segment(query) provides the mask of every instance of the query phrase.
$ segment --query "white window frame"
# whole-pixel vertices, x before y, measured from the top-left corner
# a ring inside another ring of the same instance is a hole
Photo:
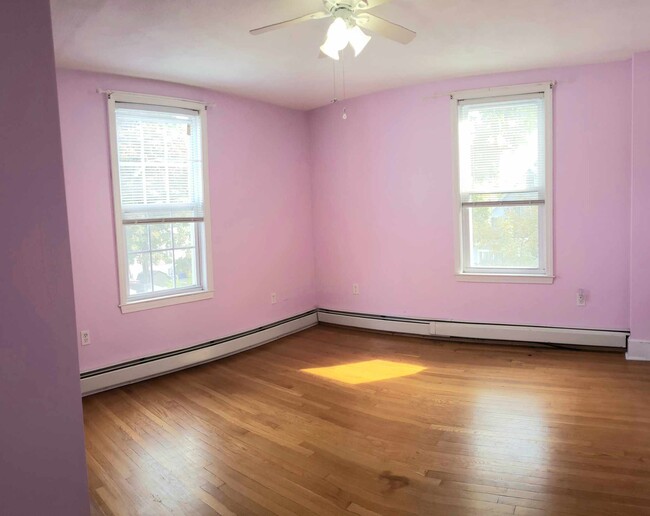
[[[455,92],[451,94],[451,117],[453,154],[454,212],[455,261],[455,275],[457,280],[474,282],[521,283],[553,283],[554,278],[553,225],[553,92],[554,82],[549,82],[479,89]],[[463,240],[468,232],[463,226],[462,206],[460,191],[459,150],[459,102],[466,100],[506,100],[511,97],[543,93],[545,116],[545,169],[544,238],[540,238],[540,251],[545,260],[545,270],[541,273],[524,273],[511,270],[507,272],[493,269],[477,271],[465,272],[463,250]]]
[[[122,313],[126,313],[191,302],[212,298],[214,294],[212,264],[212,259],[209,174],[207,144],[207,107],[205,103],[182,99],[144,94],[112,91],[108,93],[108,104],[111,168],[112,177],[114,222],[119,280],[120,308]],[[197,111],[200,117],[201,131],[202,174],[204,213],[202,242],[197,241],[197,252],[205,257],[197,256],[197,261],[201,263],[202,289],[184,293],[180,292],[139,300],[129,300],[128,267],[126,260],[126,245],[122,217],[118,154],[117,149],[116,118],[116,105],[120,102],[186,109]]]

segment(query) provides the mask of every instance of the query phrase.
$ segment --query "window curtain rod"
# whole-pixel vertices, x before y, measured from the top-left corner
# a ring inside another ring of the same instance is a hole
[[[455,95],[462,92],[462,90],[451,91],[438,93],[429,96],[423,97],[423,100],[430,100],[439,98],[446,97],[453,99]],[[558,82],[556,79],[551,81],[542,81],[538,84],[548,84],[551,89],[554,89]],[[496,86],[485,88],[485,90],[488,91],[494,88],[495,89],[501,88],[504,86]]]
[[[207,109],[215,106],[215,103],[207,102],[201,100],[189,99],[173,97],[167,97],[174,100],[203,104],[207,111]],[[133,93],[131,92],[125,92],[117,90],[111,90],[103,89],[98,87],[96,90],[97,94],[106,95],[109,100],[112,94],[117,93]],[[153,95],[141,93],[137,93],[137,95],[145,97],[153,97],[151,98],[159,97],[159,95]]]

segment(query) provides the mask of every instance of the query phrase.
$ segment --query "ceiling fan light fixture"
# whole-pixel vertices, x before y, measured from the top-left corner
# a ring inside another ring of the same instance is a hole
[[[301,16],[251,30],[251,34],[256,35],[293,25],[309,21],[327,18],[334,18],[328,28],[326,40],[320,48],[322,54],[336,60],[341,59],[339,54],[348,44],[353,47],[356,57],[362,52],[371,38],[362,29],[368,30],[376,35],[385,37],[402,44],[409,44],[417,34],[411,30],[367,12],[367,11],[392,0],[322,0],[323,9]]]
[[[355,53],[355,57],[359,55],[363,50],[371,39],[371,37],[363,32],[358,26],[354,26],[348,30],[348,39],[350,44],[353,48]]]
[[[339,54],[349,43],[353,48],[355,53],[355,57],[360,54],[372,37],[366,35],[357,25],[351,25],[342,18],[336,18],[328,28],[326,41],[321,45],[320,49],[322,53],[335,60],[339,60]]]

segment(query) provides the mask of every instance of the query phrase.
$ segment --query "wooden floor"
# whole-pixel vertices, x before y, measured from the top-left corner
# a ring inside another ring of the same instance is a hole
[[[428,515],[545,514],[606,515],[650,514],[650,363],[626,362],[623,355],[507,346],[448,343],[320,326],[224,360],[85,398],[84,403],[87,454],[93,514],[349,514]],[[353,385],[307,373],[303,369],[347,364],[376,359],[419,365],[425,370],[408,376]]]

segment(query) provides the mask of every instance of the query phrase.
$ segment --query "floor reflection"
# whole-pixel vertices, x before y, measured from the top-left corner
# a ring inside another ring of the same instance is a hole
[[[538,397],[523,393],[496,391],[492,390],[487,392],[481,392],[476,396],[471,425],[471,441],[476,459],[493,463],[508,463],[511,473],[530,473],[546,464],[549,457],[549,429],[543,402]]]

